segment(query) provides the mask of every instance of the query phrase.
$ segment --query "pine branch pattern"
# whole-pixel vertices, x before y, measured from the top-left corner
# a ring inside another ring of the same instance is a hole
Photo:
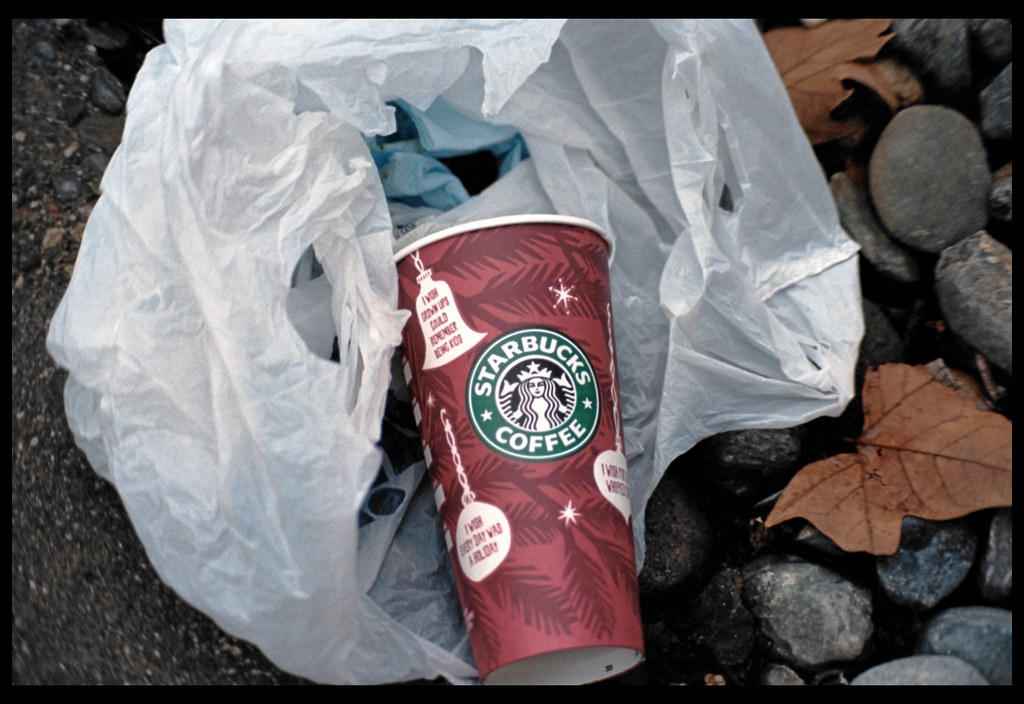
[[[486,582],[496,606],[539,632],[551,635],[562,635],[570,633],[573,625],[579,621],[567,599],[564,587],[545,575],[539,575],[528,566],[512,565],[505,571],[504,579]]]
[[[447,530],[454,536],[465,490],[458,482],[437,415],[437,407],[445,408],[475,500],[500,508],[511,527],[511,546],[497,569],[476,583],[465,576],[456,563],[453,570],[463,603],[473,605],[470,632],[478,665],[484,672],[494,665],[513,630],[526,645],[586,635],[588,644],[642,642],[631,527],[616,507],[600,493],[593,476],[597,454],[617,447],[611,388],[613,383],[607,338],[609,301],[605,244],[586,230],[568,226],[533,234],[529,225],[517,231],[452,237],[423,248],[423,263],[435,280],[450,284],[462,319],[469,328],[486,335],[480,345],[440,368],[421,373],[411,386],[422,410],[421,430],[433,453],[431,473],[443,489],[442,519]],[[517,326],[563,331],[591,361],[599,396],[596,430],[584,448],[557,461],[532,462],[504,457],[484,447],[467,412],[467,380],[476,359],[490,343]],[[414,319],[405,340],[411,365],[422,365],[425,342]],[[414,274],[399,276],[402,306],[413,309],[419,290]],[[559,520],[568,505],[573,506],[572,520]],[[572,292],[559,301],[554,289]],[[431,395],[435,407],[427,408],[425,392]]]

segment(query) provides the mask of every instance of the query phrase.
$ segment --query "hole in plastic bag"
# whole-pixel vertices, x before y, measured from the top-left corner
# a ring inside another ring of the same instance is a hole
[[[310,245],[300,258],[293,272],[291,286],[286,301],[287,312],[290,323],[305,343],[310,352],[323,359],[339,361],[337,337],[331,310],[332,288],[327,278],[323,274],[323,269]]]
[[[729,138],[724,126],[719,125],[718,156],[722,169],[721,174],[723,181],[718,207],[727,212],[733,213],[737,212],[742,204],[744,195],[739,176],[729,145]]]
[[[728,184],[724,184],[719,202],[719,207],[729,212],[734,212],[734,205]]]
[[[470,154],[448,158],[441,160],[461,182],[471,196],[479,193],[492,184],[498,179],[499,164],[497,159],[491,151],[478,151]]]
[[[407,492],[394,484],[402,482],[396,479],[415,465],[423,462],[424,456],[412,404],[411,394],[401,372],[401,353],[397,351],[392,360],[392,377],[387,394],[384,416],[382,420],[379,446],[383,452],[381,466],[372,488],[364,500],[359,519],[360,528],[376,519],[391,516],[404,508]]]
[[[370,492],[359,515],[359,527],[372,523],[375,519],[390,516],[395,513],[403,506],[406,496],[406,492],[400,488],[384,486]]]

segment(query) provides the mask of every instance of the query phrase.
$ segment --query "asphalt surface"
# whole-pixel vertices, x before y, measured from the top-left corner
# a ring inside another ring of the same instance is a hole
[[[50,320],[71,278],[84,226],[100,190],[96,166],[114,151],[124,116],[101,111],[91,93],[93,76],[100,69],[116,70],[129,80],[149,41],[131,34],[129,46],[105,52],[90,44],[79,20],[13,20],[12,30],[12,685],[136,684],[300,684],[305,682],[277,669],[254,646],[225,634],[208,618],[188,605],[161,581],[151,565],[114,487],[96,474],[74,442],[64,413],[63,390],[67,376],[46,353],[45,340]]]

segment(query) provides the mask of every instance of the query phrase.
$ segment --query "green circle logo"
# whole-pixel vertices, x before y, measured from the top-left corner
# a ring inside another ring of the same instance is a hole
[[[588,358],[574,341],[559,332],[542,328],[525,328],[505,334],[483,349],[472,366],[467,389],[467,405],[475,432],[490,448],[507,457],[531,461],[544,461],[567,457],[584,448],[595,433],[599,417],[599,398],[595,374]]]

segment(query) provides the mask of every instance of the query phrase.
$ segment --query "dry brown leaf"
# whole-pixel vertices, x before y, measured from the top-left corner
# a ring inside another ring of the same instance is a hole
[[[795,517],[805,518],[847,552],[864,551],[877,555],[893,554],[899,545],[902,520],[907,514],[930,520],[950,520],[985,508],[1012,506],[1012,423],[999,413],[978,410],[971,401],[935,379],[924,367],[889,363],[867,373],[862,394],[865,417],[864,431],[857,441],[858,452],[843,454],[810,464],[798,472],[783,491],[765,523],[768,528]]]
[[[856,124],[837,122],[830,117],[831,112],[853,94],[853,89],[844,87],[843,80],[853,80],[875,91],[894,110],[899,106],[899,99],[893,92],[885,75],[872,63],[877,53],[894,35],[885,33],[892,21],[887,19],[856,19],[852,20],[834,20],[812,27],[789,27],[770,30],[763,35],[766,46],[784,82],[800,122],[813,145],[855,133],[860,127]]]

